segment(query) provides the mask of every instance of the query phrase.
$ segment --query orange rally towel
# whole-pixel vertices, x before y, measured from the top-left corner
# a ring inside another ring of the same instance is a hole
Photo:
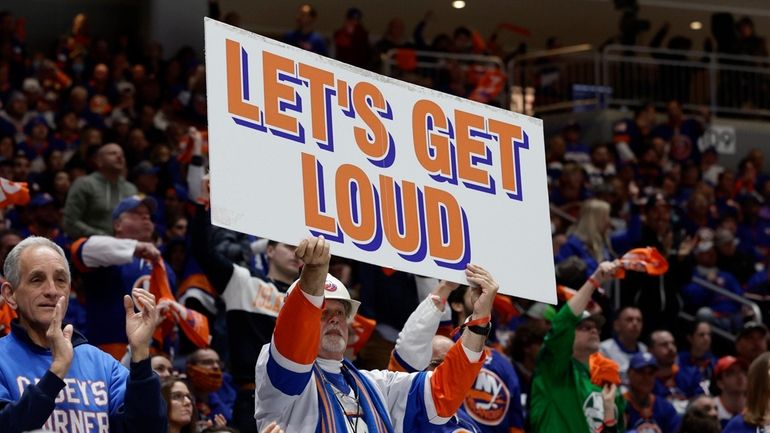
[[[12,205],[26,205],[30,200],[30,195],[27,183],[25,182],[14,182],[0,177],[0,208]]]
[[[601,386],[610,383],[617,385],[621,384],[619,365],[613,360],[602,355],[602,354],[598,352],[591,355],[589,359],[589,363],[591,382],[596,385]]]
[[[352,326],[354,333],[354,338],[351,338],[348,347],[353,349],[353,353],[357,354],[369,340],[376,326],[377,322],[373,319],[369,319],[359,314],[356,314],[353,320]]]
[[[622,266],[616,273],[616,278],[624,278],[626,269],[639,272],[644,272],[652,276],[659,276],[664,274],[668,271],[669,265],[667,261],[655,247],[647,247],[645,248],[635,248],[625,253],[619,260]]]
[[[5,301],[1,296],[0,298],[0,337],[6,335],[10,332],[11,322],[13,319],[17,317],[15,312]]]
[[[163,300],[170,300],[176,305],[168,310],[166,317],[172,317],[189,339],[198,347],[207,347],[210,339],[210,331],[207,317],[199,312],[189,309],[178,303],[172,293],[169,284],[165,264],[162,259],[154,261],[150,281],[150,290],[159,302]],[[158,329],[155,334],[156,339],[160,336],[160,340],[174,330],[164,323]]]

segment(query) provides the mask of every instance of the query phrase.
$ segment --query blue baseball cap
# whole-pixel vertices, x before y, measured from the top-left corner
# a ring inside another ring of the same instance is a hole
[[[44,206],[48,204],[54,203],[54,199],[50,194],[46,193],[39,193],[32,197],[29,203],[29,207],[40,207]]]
[[[119,218],[123,213],[135,210],[139,205],[145,205],[149,208],[150,214],[154,214],[157,209],[157,203],[155,199],[149,196],[133,195],[122,200],[113,211],[112,216],[113,221]]]
[[[658,366],[657,362],[655,358],[652,354],[646,352],[644,353],[638,353],[633,356],[630,361],[629,365],[629,369],[638,370],[643,369],[648,367],[652,367],[657,368]]]

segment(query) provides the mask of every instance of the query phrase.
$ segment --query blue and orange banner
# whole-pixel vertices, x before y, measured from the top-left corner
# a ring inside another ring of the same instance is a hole
[[[404,271],[464,283],[466,265],[472,261],[486,267],[499,282],[503,293],[551,303],[556,300],[551,241],[542,121],[369,72],[213,20],[205,19],[212,219],[213,224],[295,245],[308,235],[321,235],[332,241],[332,254]]]

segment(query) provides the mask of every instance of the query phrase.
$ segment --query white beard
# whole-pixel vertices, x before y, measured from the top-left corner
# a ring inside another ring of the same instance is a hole
[[[323,335],[321,341],[321,348],[327,352],[336,353],[341,353],[345,350],[347,345],[343,337],[336,335]]]

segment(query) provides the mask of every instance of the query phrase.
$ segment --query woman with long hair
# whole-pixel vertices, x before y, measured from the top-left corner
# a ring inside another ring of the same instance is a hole
[[[746,399],[746,407],[743,413],[733,418],[724,428],[724,433],[761,433],[770,432],[770,352],[765,352],[754,360],[749,368],[748,377],[748,387]]]
[[[161,386],[161,393],[167,404],[168,424],[168,433],[198,433],[198,428],[197,424],[198,416],[195,406],[194,398],[187,384],[181,379],[174,377],[170,377],[163,382]]]
[[[586,265],[585,278],[593,273],[600,262],[610,260],[616,256],[612,247],[609,235],[610,231],[610,205],[605,201],[594,199],[589,199],[583,202],[578,219],[569,230],[567,242],[561,246],[555,258],[557,264],[574,255]]]

